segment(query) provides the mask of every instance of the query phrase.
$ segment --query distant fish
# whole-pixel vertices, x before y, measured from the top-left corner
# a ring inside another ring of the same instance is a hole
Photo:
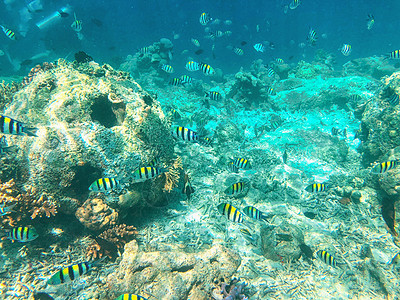
[[[161,65],[161,69],[167,73],[171,73],[170,74],[174,72],[174,70],[172,66],[171,65],[163,64]]]
[[[179,111],[173,108],[170,109],[170,113],[172,116],[174,121],[175,120],[179,120],[181,119],[181,115]]]
[[[294,0],[289,4],[289,8],[292,10],[296,9],[301,3],[300,0]]]
[[[393,93],[387,100],[392,106],[397,106],[400,102],[400,97],[397,93]]]
[[[22,226],[18,226],[20,227],[15,227],[8,231],[6,231],[6,237],[11,240],[14,241],[25,242],[29,242],[34,240],[39,236],[37,233],[36,229],[34,227]]]
[[[182,75],[180,79],[182,80],[182,83],[191,84],[193,82],[193,78],[187,75]]]
[[[200,66],[199,63],[198,63],[194,61],[188,61],[186,64],[185,68],[189,71],[196,71],[200,70]]]
[[[215,70],[208,64],[204,63],[200,63],[199,65],[201,70],[202,70],[204,74],[209,75],[213,75],[215,74]]]
[[[263,44],[259,43],[258,43],[253,46],[254,48],[257,52],[262,52],[262,54],[265,50],[265,46]]]
[[[125,294],[121,295],[114,300],[147,300],[147,298],[145,298],[142,296],[135,294]]]
[[[7,37],[12,40],[16,40],[16,35],[13,31],[9,29],[4,27],[5,26],[0,25],[0,26]]]
[[[11,145],[13,146],[1,147],[0,148],[0,156],[2,156],[7,153],[11,153],[15,151],[17,149],[17,145]]]
[[[199,55],[201,54],[205,51],[202,49],[200,49],[194,52],[196,53],[194,54]]]
[[[138,52],[141,54],[149,54],[150,52],[150,51],[149,47],[143,47],[139,49],[138,48]]]
[[[48,294],[44,292],[38,292],[33,295],[33,300],[54,300],[54,298]]]
[[[282,160],[284,164],[286,164],[288,159],[288,155],[286,150],[285,148],[283,155],[282,156]]]
[[[308,41],[310,45],[314,46],[317,40],[317,35],[315,30],[311,28],[310,28],[307,38]]]
[[[242,56],[244,53],[243,49],[237,47],[236,46],[233,50],[235,54],[238,54],[236,55]]]
[[[244,214],[245,214],[249,217],[253,219],[262,220],[267,220],[267,215],[256,208],[252,206],[246,206],[243,210]]]
[[[253,236],[250,231],[246,228],[240,228],[239,230],[242,235],[248,242],[252,243],[252,244],[256,242],[255,238]]]
[[[1,115],[0,116],[0,132],[6,134],[18,135],[37,136],[36,134],[37,128],[29,127],[25,127],[22,122],[20,122],[11,118]]]
[[[331,132],[333,136],[342,135],[340,136],[346,137],[347,135],[347,130],[346,128],[342,130],[339,129],[335,127],[332,127]]]
[[[275,62],[279,64],[284,64],[284,60],[281,58],[275,58]]]
[[[305,191],[310,192],[308,193],[322,192],[326,191],[328,188],[327,184],[323,183],[315,183],[310,185],[305,188]]]
[[[371,173],[374,174],[381,174],[386,172],[394,168],[399,165],[400,161],[398,160],[392,160],[384,162],[375,165],[371,170]]]
[[[400,59],[400,50],[396,50],[391,52],[387,55],[388,58],[393,59]]]
[[[229,161],[231,162],[228,162],[227,166],[227,170],[232,172],[237,173],[239,172],[239,168],[235,165],[233,161]]]
[[[307,245],[303,243],[302,242],[299,246],[300,249],[304,258],[305,255],[306,258],[311,259],[315,259],[314,254],[311,248]]]
[[[13,205],[5,206],[5,203],[2,203],[0,206],[0,216],[3,216],[9,213],[14,212],[13,209],[16,205],[18,203],[11,204]]]
[[[267,68],[267,73],[268,77],[271,77],[275,75],[275,72],[273,68],[271,67],[264,66]]]
[[[159,166],[161,164],[161,160],[159,156],[156,156],[148,162],[148,166],[155,167]]]
[[[225,189],[224,193],[227,195],[232,196],[237,196],[243,193],[247,185],[245,182],[238,182],[233,184],[226,189]]]
[[[251,165],[249,161],[247,159],[243,158],[234,158],[232,161],[235,166],[240,169],[248,170],[251,169]]]
[[[230,221],[238,223],[242,223],[243,221],[243,214],[237,209],[228,203],[222,203],[217,206],[218,211],[221,213],[221,214],[226,216]]]
[[[395,265],[399,265],[400,263],[400,252],[396,254],[392,259],[390,263],[390,264]]]
[[[193,38],[192,37],[191,41],[196,47],[200,47],[200,43],[197,39]]]
[[[212,144],[212,139],[208,137],[202,137],[199,139],[199,143],[205,146],[211,146]]]
[[[210,13],[204,12],[200,15],[199,21],[201,25],[206,26],[212,19],[209,14]]]
[[[149,166],[145,166],[147,167],[141,167],[134,171],[132,176],[135,182],[135,183],[147,181],[146,180],[152,179],[158,176],[167,171],[165,168],[161,168]]]
[[[357,131],[356,129],[355,135],[353,140],[357,139],[361,140],[362,134],[362,130],[360,127]]]
[[[240,44],[242,46],[244,46],[248,43],[246,41],[242,41]]]
[[[232,31],[228,30],[226,31],[225,31],[223,35],[229,37],[232,35]]]
[[[182,79],[178,78],[173,78],[169,81],[169,85],[176,86],[180,86],[184,85],[184,81],[183,83]]]
[[[347,44],[343,44],[342,48],[341,49],[341,53],[345,56],[349,56],[351,53],[352,49],[351,45]]]
[[[22,61],[20,65],[23,66],[27,66],[32,64],[33,62],[33,60],[31,59],[27,59],[23,61]]]
[[[222,99],[222,95],[218,92],[214,91],[209,91],[211,92],[205,92],[205,97],[207,97],[211,99],[212,100],[220,100]]]
[[[88,262],[83,262],[76,264],[63,268],[59,270],[48,279],[47,284],[52,285],[57,285],[65,283],[71,282],[77,279],[81,276],[88,272],[91,268],[91,264]]]
[[[100,178],[96,180],[89,186],[89,190],[91,191],[98,192],[103,192],[110,191],[116,189],[120,189],[121,187],[121,185],[119,181],[114,178],[108,177],[103,177],[105,178]]]
[[[194,131],[188,128],[187,128],[180,126],[173,126],[172,129],[172,135],[176,138],[186,141],[198,141],[199,139],[198,133]]]
[[[98,27],[102,27],[103,26],[103,22],[100,20],[96,18],[92,18],[91,21],[94,25]]]
[[[191,194],[193,194],[195,191],[191,184],[189,176],[187,173],[185,173],[184,178],[184,186],[181,193],[186,195],[188,200],[190,200]]]
[[[79,32],[82,30],[82,22],[81,20],[77,20],[76,15],[74,12],[74,21],[71,25],[71,27],[74,31]]]
[[[327,264],[333,267],[336,267],[337,265],[336,259],[326,251],[324,250],[320,250],[317,252],[317,256]]]
[[[226,20],[225,19],[224,24],[228,26],[232,25],[232,21],[230,20]]]
[[[272,96],[276,96],[276,93],[273,87],[268,87],[267,89],[267,93]]]
[[[371,30],[374,25],[375,21],[374,16],[372,14],[368,14],[367,23],[367,29],[370,30]]]

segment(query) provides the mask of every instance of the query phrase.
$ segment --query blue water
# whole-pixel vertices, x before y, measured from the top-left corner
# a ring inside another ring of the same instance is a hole
[[[5,56],[0,57],[0,75],[4,76],[16,74],[25,75],[32,65],[18,67],[19,63],[35,55],[48,51],[48,56],[38,59],[44,61],[64,57],[72,61],[74,52],[82,50],[93,56],[96,61],[110,63],[116,66],[129,54],[134,54],[137,48],[149,45],[163,37],[171,39],[174,44],[174,63],[183,65],[186,58],[179,54],[184,50],[194,51],[198,50],[189,41],[193,37],[199,40],[205,52],[198,59],[204,60],[223,70],[225,74],[238,71],[240,67],[248,68],[254,59],[261,58],[267,61],[274,57],[280,57],[294,63],[301,59],[311,61],[317,48],[337,55],[337,68],[350,59],[375,55],[382,55],[399,48],[400,40],[398,33],[398,17],[396,13],[400,8],[400,3],[394,0],[386,1],[303,1],[299,7],[284,14],[283,9],[291,1],[120,1],[62,1],[40,0],[42,11],[27,13],[26,6],[30,1],[3,0],[0,4],[0,24],[13,30],[20,39],[16,41],[9,40],[1,31],[0,38],[0,48],[9,53],[9,59]],[[232,37],[224,37],[216,42],[215,61],[211,54],[212,41],[204,39],[204,27],[199,24],[199,16],[204,11],[209,12],[212,18],[222,20],[221,25],[209,26],[214,30],[232,30]],[[41,30],[35,24],[64,6],[70,7],[70,15]],[[298,44],[305,42],[310,27],[315,29],[319,38],[315,47],[298,48]],[[272,41],[275,45],[275,49],[260,53],[255,52],[251,45],[263,41]],[[82,33],[84,37],[81,41],[70,27],[73,21],[73,11],[83,23]],[[247,45],[243,47],[245,55],[239,57],[225,47],[238,45],[242,41],[248,41]],[[351,44],[353,49],[351,56],[345,57],[337,50],[345,43]],[[372,30],[366,30],[367,14],[373,14],[376,21]],[[232,20],[232,26],[223,25],[223,20]],[[174,34],[180,34],[179,39],[173,40]],[[256,31],[257,24],[261,30]]]

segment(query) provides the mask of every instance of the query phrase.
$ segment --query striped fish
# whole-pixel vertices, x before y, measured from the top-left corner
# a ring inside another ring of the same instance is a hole
[[[240,194],[244,192],[246,185],[246,183],[244,182],[237,182],[228,187],[224,192],[227,195],[231,196],[235,196]]]
[[[294,0],[289,4],[289,8],[292,10],[296,9],[300,4],[300,0]]]
[[[3,134],[22,135],[33,136],[37,136],[36,134],[37,128],[34,128],[24,127],[23,123],[11,118],[1,115],[0,116],[0,132],[5,133]]]
[[[139,182],[143,182],[149,179],[150,179],[154,178],[163,173],[167,170],[163,168],[159,168],[150,166],[145,166],[147,167],[141,167],[135,171],[133,173],[133,178],[136,183]]]
[[[161,68],[162,70],[168,73],[173,73],[174,71],[173,67],[171,65],[163,64],[162,63]]]
[[[114,189],[121,189],[120,182],[114,178],[104,177],[105,178],[100,178],[96,180],[89,186],[89,190],[91,191],[98,192],[103,192],[110,191]]]
[[[179,78],[174,78],[170,80],[169,85],[176,86],[180,86],[184,85],[183,81]]]
[[[224,32],[224,35],[229,37],[230,36],[232,35],[232,31],[228,30]]]
[[[31,227],[23,226],[18,226],[20,227],[15,227],[10,230],[6,232],[6,237],[12,241],[27,242],[35,240],[39,235],[37,233],[35,228]]]
[[[259,220],[267,220],[267,216],[262,212],[256,208],[252,206],[246,206],[243,210],[243,211],[248,217]]]
[[[220,100],[222,99],[222,95],[218,92],[214,91],[209,91],[211,92],[205,92],[205,97],[207,97],[211,99],[212,100]]]
[[[200,144],[204,145],[205,146],[211,146],[212,142],[211,138],[207,137],[203,137],[199,139]]]
[[[321,183],[315,183],[306,187],[305,190],[306,191],[310,193],[319,192],[323,192],[327,190],[328,188],[327,184]]]
[[[275,62],[279,64],[284,64],[284,60],[281,58],[275,58]]]
[[[400,59],[400,50],[396,50],[391,52],[387,55],[389,57],[387,58],[394,59]]]
[[[189,71],[196,71],[200,70],[200,66],[199,63],[198,63],[194,61],[188,61],[185,66],[185,68]]]
[[[343,44],[342,48],[341,49],[341,53],[345,56],[349,56],[351,53],[352,49],[351,45],[347,44]]]
[[[59,270],[48,279],[47,284],[52,285],[57,285],[65,283],[71,282],[78,278],[89,271],[91,268],[91,266],[89,262],[82,262],[77,264],[71,265],[69,266]]]
[[[200,24],[204,26],[206,25],[212,20],[209,14],[210,13],[204,12],[200,15],[200,16],[199,20]]]
[[[193,78],[187,75],[182,75],[181,78],[180,78],[183,84],[187,84],[185,83],[189,84],[193,82]]]
[[[275,75],[275,72],[273,68],[271,67],[266,67],[267,69],[267,73],[268,77],[271,77]]]
[[[183,139],[181,140],[188,141],[198,141],[199,139],[198,133],[194,131],[188,128],[187,128],[180,126],[173,126],[172,129],[172,135],[176,138]]]
[[[236,46],[233,50],[235,54],[238,54],[236,55],[242,56],[244,53],[243,49],[237,47]]]
[[[149,47],[145,46],[147,47],[143,47],[139,49],[138,50],[139,53],[145,55],[145,54],[149,54],[150,52],[150,51]]]
[[[121,295],[114,300],[148,300],[142,296],[134,294],[124,294],[122,295]]]
[[[259,43],[256,44],[252,47],[258,52],[262,52],[262,54],[265,50],[265,46],[263,44]]]
[[[0,26],[7,37],[12,40],[16,40],[16,36],[14,32],[11,30],[0,25]]]
[[[243,221],[243,214],[237,209],[231,205],[227,203],[222,203],[217,206],[218,211],[221,213],[221,214],[226,216],[230,221],[238,223],[242,223]]]
[[[387,101],[393,106],[397,106],[399,104],[400,100],[400,98],[398,94],[397,93],[393,93],[393,95],[388,98]]]
[[[153,159],[152,158],[148,164],[148,166],[155,167],[159,165],[160,165],[161,161],[160,157],[159,156],[155,156]]]
[[[191,41],[196,47],[200,47],[200,43],[197,39],[193,38],[192,37]]]
[[[384,162],[383,162],[376,165],[372,168],[371,173],[374,174],[381,174],[386,172],[396,167],[399,163],[399,161],[397,160],[392,160]]]
[[[315,30],[311,28],[310,28],[307,38],[308,41],[312,46],[315,45],[315,44],[317,40],[317,35]]]
[[[267,89],[267,93],[272,96],[276,96],[276,93],[273,87],[268,87]]]
[[[336,259],[326,251],[324,250],[320,250],[317,252],[317,256],[327,264],[333,267],[336,267],[337,265]]]
[[[74,31],[79,32],[82,30],[82,22],[81,20],[77,20],[76,15],[74,12],[74,21],[71,25],[71,27]]]
[[[233,173],[238,173],[239,169],[233,162],[233,161],[229,162],[228,161],[227,167],[228,171],[235,172]]]
[[[256,245],[256,240],[251,233],[247,228],[240,228],[239,230],[243,237],[249,242],[254,245]]]
[[[213,75],[215,74],[215,70],[209,65],[205,63],[200,63],[199,66],[203,73],[207,75]]]
[[[251,169],[251,165],[249,161],[247,159],[243,158],[234,158],[232,161],[235,166],[240,169],[248,170]]]

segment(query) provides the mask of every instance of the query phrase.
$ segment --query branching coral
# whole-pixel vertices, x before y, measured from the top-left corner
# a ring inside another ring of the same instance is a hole
[[[40,73],[48,70],[54,68],[54,64],[52,63],[45,62],[41,65],[39,64],[32,68],[29,73],[28,76],[24,77],[22,82],[23,86],[25,86],[32,82],[35,77]]]
[[[165,191],[170,192],[177,186],[180,178],[180,170],[182,170],[182,161],[181,157],[178,157],[174,162],[167,172],[165,173],[166,177],[164,188]]]

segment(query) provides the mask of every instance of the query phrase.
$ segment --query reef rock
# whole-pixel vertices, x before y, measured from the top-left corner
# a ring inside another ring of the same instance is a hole
[[[115,210],[110,208],[102,199],[96,198],[86,200],[84,204],[76,211],[76,216],[79,221],[88,229],[96,231],[108,228],[116,224],[118,218],[118,214]]]

